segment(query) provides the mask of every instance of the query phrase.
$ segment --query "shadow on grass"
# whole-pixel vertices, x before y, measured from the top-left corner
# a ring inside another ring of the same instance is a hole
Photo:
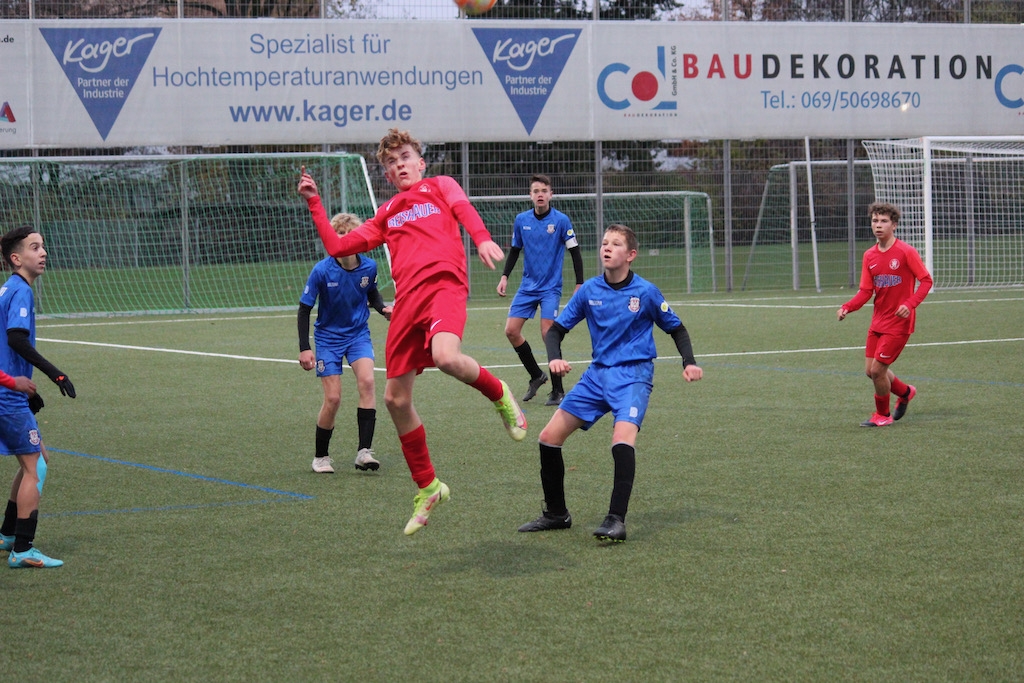
[[[562,571],[576,566],[578,562],[569,555],[547,545],[496,540],[492,540],[461,547],[454,552],[444,566],[445,572],[463,572],[469,570],[479,571],[493,578],[513,578]]]
[[[631,513],[627,519],[627,531],[629,540],[647,540],[672,529],[706,520],[716,521],[722,524],[739,524],[741,520],[738,514],[708,509],[683,508],[674,510],[650,510]]]

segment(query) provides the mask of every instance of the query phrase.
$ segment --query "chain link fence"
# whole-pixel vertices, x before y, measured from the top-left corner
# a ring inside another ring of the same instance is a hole
[[[812,139],[808,150],[803,139],[713,140],[676,140],[652,141],[618,140],[542,143],[476,143],[424,140],[429,175],[446,174],[458,178],[472,198],[521,196],[526,208],[530,174],[544,173],[554,178],[556,195],[591,195],[596,193],[689,192],[708,196],[718,262],[717,281],[708,283],[708,290],[853,287],[859,276],[858,253],[872,241],[866,209],[875,196],[870,174],[864,169],[867,156],[859,139]],[[496,19],[602,21],[743,21],[979,23],[1024,23],[1024,4],[1018,0],[794,0],[709,1],[645,0],[603,2],[543,0],[497,0],[493,8],[479,16],[467,17],[452,0],[338,0],[319,2],[213,2],[92,0],[5,0],[0,3],[0,19],[205,18],[291,18],[374,19],[384,21],[437,20],[486,22]],[[365,157],[376,197],[384,199],[393,193],[374,158],[376,144],[338,146],[326,143],[319,146],[255,146],[208,148],[9,150],[0,152],[4,157],[45,156],[228,153],[353,153]],[[807,186],[813,187],[814,251],[810,252],[812,219]],[[573,217],[583,223],[600,223],[600,215]],[[588,276],[596,272],[596,262],[588,265]],[[496,235],[509,226],[494,226]]]

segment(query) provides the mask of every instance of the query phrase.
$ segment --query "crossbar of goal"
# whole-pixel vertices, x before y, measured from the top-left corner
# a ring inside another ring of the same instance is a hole
[[[1024,280],[1024,136],[925,136],[898,140],[864,140],[864,145],[871,160],[877,199],[894,203],[902,210],[901,235],[919,249],[937,287],[1020,285]]]
[[[675,292],[716,291],[715,257],[711,199],[707,193],[688,191],[644,191],[640,192],[605,192],[601,194],[601,212],[597,210],[597,195],[590,193],[570,193],[553,195],[552,206],[568,215],[583,251],[592,254],[597,273],[601,272],[599,248],[603,233],[608,224],[619,223],[629,226],[637,235],[643,257],[636,260],[634,270],[643,275],[647,273],[658,286]],[[481,215],[496,241],[506,247],[511,244],[512,228],[516,214],[532,207],[526,195],[509,196],[473,196],[471,202]],[[599,214],[604,224],[598,226]]]

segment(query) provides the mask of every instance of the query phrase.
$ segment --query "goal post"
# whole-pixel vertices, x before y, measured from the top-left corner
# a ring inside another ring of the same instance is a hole
[[[876,199],[896,204],[902,213],[898,235],[920,251],[937,287],[984,287],[1024,285],[1024,136],[927,136],[912,139],[863,141],[871,163]]]
[[[37,304],[40,315],[118,314],[214,310],[288,309],[296,307],[311,266],[325,255],[303,199],[296,190],[302,167],[316,179],[328,215],[347,210],[366,220],[377,208],[363,157],[355,154],[248,154],[244,155],[194,155],[59,157],[24,157],[0,159],[0,205],[10,226],[30,224],[42,233],[49,251],[47,275],[37,283]],[[382,291],[392,283],[386,254],[383,250],[374,250]]]
[[[585,193],[556,193],[551,205],[566,214],[571,220],[582,251],[589,256],[584,259],[585,273],[588,277],[601,271],[598,265],[601,238],[607,225],[619,223],[629,226],[637,235],[640,247],[639,255],[632,267],[634,271],[656,283],[665,295],[717,291],[711,198],[707,193],[692,191],[642,191],[638,192],[606,192],[601,195],[601,212],[597,211],[597,195]],[[506,250],[510,247],[515,216],[532,206],[526,196],[473,196],[470,201],[480,214],[495,240]],[[563,282],[573,282],[571,261],[566,258]],[[481,290],[494,290],[490,283],[480,282]],[[597,225],[597,215],[603,216],[604,225]],[[489,272],[480,274],[489,278]]]
[[[749,248],[740,286],[741,290],[774,289],[791,287],[794,291],[807,287],[821,288],[854,286],[859,278],[860,250],[867,247],[869,232],[866,218],[861,218],[872,194],[871,170],[868,160],[810,160],[803,159],[770,166],[767,174],[750,238],[741,237],[741,243],[748,240]]]

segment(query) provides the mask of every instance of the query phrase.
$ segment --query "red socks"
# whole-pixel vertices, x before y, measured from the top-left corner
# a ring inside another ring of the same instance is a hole
[[[880,415],[886,416],[890,416],[890,395],[882,396],[875,395],[874,398],[876,408],[876,412]]]
[[[909,385],[894,376],[891,382],[891,392],[901,398],[905,398],[909,391]]]
[[[426,441],[424,427],[422,423],[418,428],[399,436],[402,451],[411,474],[412,478],[419,488],[426,488],[435,479],[435,471],[431,461]]]
[[[500,380],[481,366],[478,378],[473,382],[469,384],[486,396],[492,402],[500,399],[503,394],[503,389]]]

